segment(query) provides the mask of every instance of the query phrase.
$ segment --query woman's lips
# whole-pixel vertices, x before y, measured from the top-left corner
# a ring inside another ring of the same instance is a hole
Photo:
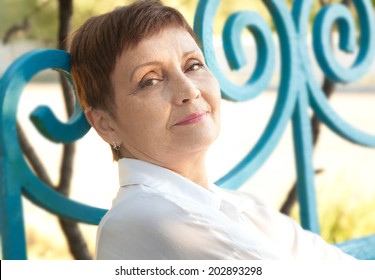
[[[183,125],[187,125],[196,123],[200,121],[205,118],[208,114],[209,113],[205,111],[203,112],[199,112],[191,114],[180,120],[176,123],[174,124],[179,126]]]

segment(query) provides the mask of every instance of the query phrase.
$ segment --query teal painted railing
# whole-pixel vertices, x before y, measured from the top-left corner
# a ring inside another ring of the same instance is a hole
[[[258,170],[276,147],[288,123],[292,122],[301,219],[302,226],[319,234],[319,225],[315,193],[314,172],[312,162],[312,138],[308,110],[312,109],[326,126],[341,137],[357,144],[371,147],[375,147],[375,137],[352,126],[341,118],[330,105],[314,76],[309,58],[307,42],[308,28],[313,0],[294,0],[291,12],[284,1],[276,0],[263,0],[274,22],[280,45],[281,74],[276,103],[268,123],[256,144],[238,164],[217,182],[223,188],[237,189]],[[61,195],[45,184],[31,171],[22,154],[18,141],[16,118],[18,103],[23,89],[33,76],[46,69],[55,69],[63,73],[69,78],[69,53],[57,50],[38,50],[26,54],[15,61],[8,69],[0,80],[0,102],[1,106],[0,125],[0,226],[2,254],[3,259],[26,259],[27,255],[21,196],[25,196],[41,207],[58,215],[78,221],[97,225],[106,210],[84,205]],[[246,61],[240,38],[243,29],[247,28],[253,35],[257,48],[257,59],[255,69],[245,84],[237,85],[229,81],[218,65],[213,46],[213,22],[220,0],[200,0],[197,9],[194,28],[201,40],[207,64],[219,80],[223,98],[239,102],[255,98],[267,89],[275,67],[275,48],[271,29],[265,20],[256,12],[242,11],[230,16],[224,28],[223,43],[225,54],[230,66],[234,69],[238,69],[245,65]],[[347,7],[339,4],[329,5],[319,11],[313,22],[313,47],[316,59],[323,73],[334,82],[349,83],[361,78],[368,70],[373,60],[375,49],[375,30],[374,9],[369,0],[352,0],[358,14],[360,38],[358,55],[351,67],[343,68],[335,58],[331,45],[331,29],[336,23],[340,34],[340,49],[346,52],[353,52],[356,45],[356,29],[353,16]],[[54,142],[67,143],[78,140],[90,129],[78,106],[73,116],[67,123],[61,123],[48,107],[39,107],[31,115],[31,120],[42,135]],[[366,259],[375,259],[375,235],[338,244],[342,249],[359,258]]]

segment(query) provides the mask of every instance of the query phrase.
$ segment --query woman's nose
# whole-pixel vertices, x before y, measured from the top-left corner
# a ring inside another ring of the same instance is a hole
[[[180,105],[191,102],[196,99],[200,97],[201,93],[200,89],[198,88],[194,82],[184,75],[181,75],[181,76],[173,81],[173,85],[171,88],[173,96],[174,102],[178,105]]]

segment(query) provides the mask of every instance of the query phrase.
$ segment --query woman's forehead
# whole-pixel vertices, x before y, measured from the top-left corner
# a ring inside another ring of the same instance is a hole
[[[136,50],[144,52],[150,49],[155,49],[158,47],[187,48],[191,48],[193,46],[199,48],[197,44],[194,39],[189,32],[181,27],[171,26],[167,26],[156,33],[141,40],[136,45],[132,46],[124,51],[126,52],[130,50]]]
[[[201,50],[189,32],[182,28],[172,27],[168,27],[155,34],[148,38],[143,39],[136,45],[123,51],[118,62],[125,59],[128,66],[134,65],[138,65],[149,62],[150,60],[160,60],[173,57],[173,55],[182,56],[193,53],[202,54]]]

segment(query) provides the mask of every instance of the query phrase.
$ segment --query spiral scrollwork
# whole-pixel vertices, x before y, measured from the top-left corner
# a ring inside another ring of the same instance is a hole
[[[274,46],[270,28],[266,25],[266,21],[258,15],[255,16],[254,12],[243,11],[230,16],[225,26],[223,38],[224,42],[224,49],[230,65],[236,69],[243,65],[244,61],[239,37],[245,27],[253,34],[257,45],[258,55],[256,66],[252,76],[247,83],[241,86],[232,84],[222,73],[217,63],[212,40],[213,34],[213,24],[214,16],[220,2],[219,0],[200,1],[196,12],[194,29],[201,40],[207,63],[218,78],[224,98],[236,101],[241,101],[253,98],[261,93],[267,86],[273,73],[274,59]],[[273,113],[268,124],[258,142],[239,164],[217,182],[221,186],[233,189],[237,188],[255,172],[267,158],[275,147],[291,116],[296,99],[297,88],[296,71],[297,58],[295,54],[297,50],[295,42],[296,33],[292,17],[284,1],[264,1],[274,21],[280,40],[280,49],[282,65],[280,86],[278,96]]]
[[[308,52],[307,40],[308,28],[313,0],[297,0],[293,2],[292,12],[288,10],[284,1],[263,0],[271,15],[280,41],[281,65],[281,78],[277,100],[272,117],[259,140],[252,150],[247,154],[243,160],[217,183],[229,188],[237,188],[248,178],[252,175],[256,168],[252,167],[254,161],[258,168],[271,152],[277,143],[272,136],[280,136],[285,127],[286,121],[292,118],[291,112],[300,100],[294,96],[307,91],[310,106],[324,123],[334,131],[350,141],[369,146],[375,146],[374,137],[352,126],[341,118],[331,107],[314,76]],[[273,71],[274,47],[269,28],[261,17],[249,11],[241,11],[230,16],[227,21],[223,36],[224,48],[228,62],[235,70],[244,65],[245,61],[240,39],[243,28],[247,27],[254,37],[257,45],[258,55],[257,62],[253,75],[249,79],[247,83],[241,86],[232,84],[221,71],[214,53],[213,40],[213,22],[220,0],[209,1],[200,1],[197,9],[195,21],[195,29],[201,40],[208,65],[217,76],[222,89],[223,97],[230,100],[241,101],[253,98],[261,93],[267,86]],[[360,48],[356,59],[352,65],[347,69],[340,65],[335,59],[331,44],[332,28],[336,23],[340,34],[340,50],[347,52],[354,52],[356,45],[356,30],[354,18],[346,6],[339,4],[328,5],[321,9],[314,20],[313,33],[313,45],[317,61],[325,75],[333,81],[344,83],[352,82],[363,76],[368,70],[373,60],[375,49],[375,40],[374,17],[371,3],[366,0],[353,0],[359,19],[361,36],[359,42]]]
[[[16,129],[17,109],[21,95],[25,86],[30,80],[35,75],[41,71],[52,68],[64,74],[69,78],[69,74],[70,66],[68,53],[60,50],[37,50],[26,54],[15,61],[7,70],[1,80],[0,91],[2,93],[1,100],[2,109],[1,112],[1,129],[2,133],[1,146],[7,148],[2,151],[9,160],[9,164],[15,166],[9,170],[12,172],[16,169],[21,176],[14,174],[7,174],[13,183],[7,185],[9,193],[19,192],[19,188],[35,203],[61,216],[88,223],[97,224],[105,212],[105,210],[81,204],[61,195],[41,181],[31,170],[24,157],[18,141],[18,134]],[[90,127],[84,115],[77,105],[73,115],[67,123],[63,123],[57,119],[50,108],[43,106],[33,111],[31,115],[32,121],[38,130],[47,138],[55,142],[66,143],[74,141],[86,134]]]
[[[339,4],[335,4],[324,7],[317,15],[314,22],[313,33],[313,45],[315,54],[318,62],[322,70],[329,79],[336,82],[347,83],[355,81],[364,75],[368,70],[372,62],[375,50],[374,31],[374,18],[371,10],[371,6],[368,1],[353,1],[359,15],[360,31],[361,34],[359,42],[360,49],[357,57],[354,63],[348,68],[342,67],[335,59],[335,55],[331,45],[331,32],[336,22],[340,36],[339,46],[342,51],[349,53],[353,53],[356,48],[356,29],[353,16],[345,5]]]
[[[275,106],[270,120],[255,145],[238,164],[216,183],[225,188],[235,189],[242,185],[265,161],[276,146],[289,120],[292,122],[298,184],[298,191],[301,208],[302,225],[314,231],[319,232],[314,189],[314,172],[312,162],[312,139],[308,111],[311,107],[321,121],[336,133],[348,140],[366,146],[375,146],[375,137],[352,126],[336,113],[330,105],[314,75],[308,51],[307,40],[308,30],[313,0],[293,0],[292,10],[288,11],[285,1],[263,0],[273,20],[279,40],[281,59],[281,77]],[[274,51],[270,29],[265,26],[265,21],[252,12],[244,11],[231,15],[227,21],[223,36],[223,43],[226,56],[232,68],[237,69],[244,64],[244,56],[239,37],[245,27],[253,34],[257,45],[258,57],[253,76],[242,86],[232,85],[219,69],[215,55],[212,41],[213,33],[212,23],[220,0],[199,1],[194,28],[202,42],[203,49],[208,65],[217,76],[222,89],[223,97],[230,100],[241,101],[253,98],[266,88],[272,74],[274,54],[269,53]],[[331,45],[332,28],[337,25],[340,36],[339,46],[342,51],[353,52],[356,46],[356,27],[354,17],[346,6],[338,4],[328,5],[321,9],[313,21],[313,46],[316,59],[324,74],[333,82],[349,83],[362,77],[368,70],[373,60],[375,49],[374,13],[369,0],[352,0],[357,11],[361,35],[358,54],[354,62],[349,68],[345,68],[337,62]]]
[[[320,11],[314,24],[313,35],[313,45],[317,60],[322,70],[331,80],[346,83],[353,82],[361,78],[369,69],[373,61],[375,53],[375,19],[372,7],[370,1],[364,0],[353,0],[354,7],[357,11],[360,30],[359,50],[353,63],[349,68],[345,68],[338,63],[335,59],[329,39],[330,32],[335,22],[338,24],[338,29],[340,36],[339,46],[342,51],[350,52],[354,51],[356,42],[356,31],[353,16],[345,6],[336,4],[328,7]],[[361,130],[353,126],[336,113],[329,103],[312,74],[307,60],[304,61],[305,66],[307,86],[309,91],[310,105],[319,118],[334,132],[351,142],[370,147],[375,147],[375,136]]]

